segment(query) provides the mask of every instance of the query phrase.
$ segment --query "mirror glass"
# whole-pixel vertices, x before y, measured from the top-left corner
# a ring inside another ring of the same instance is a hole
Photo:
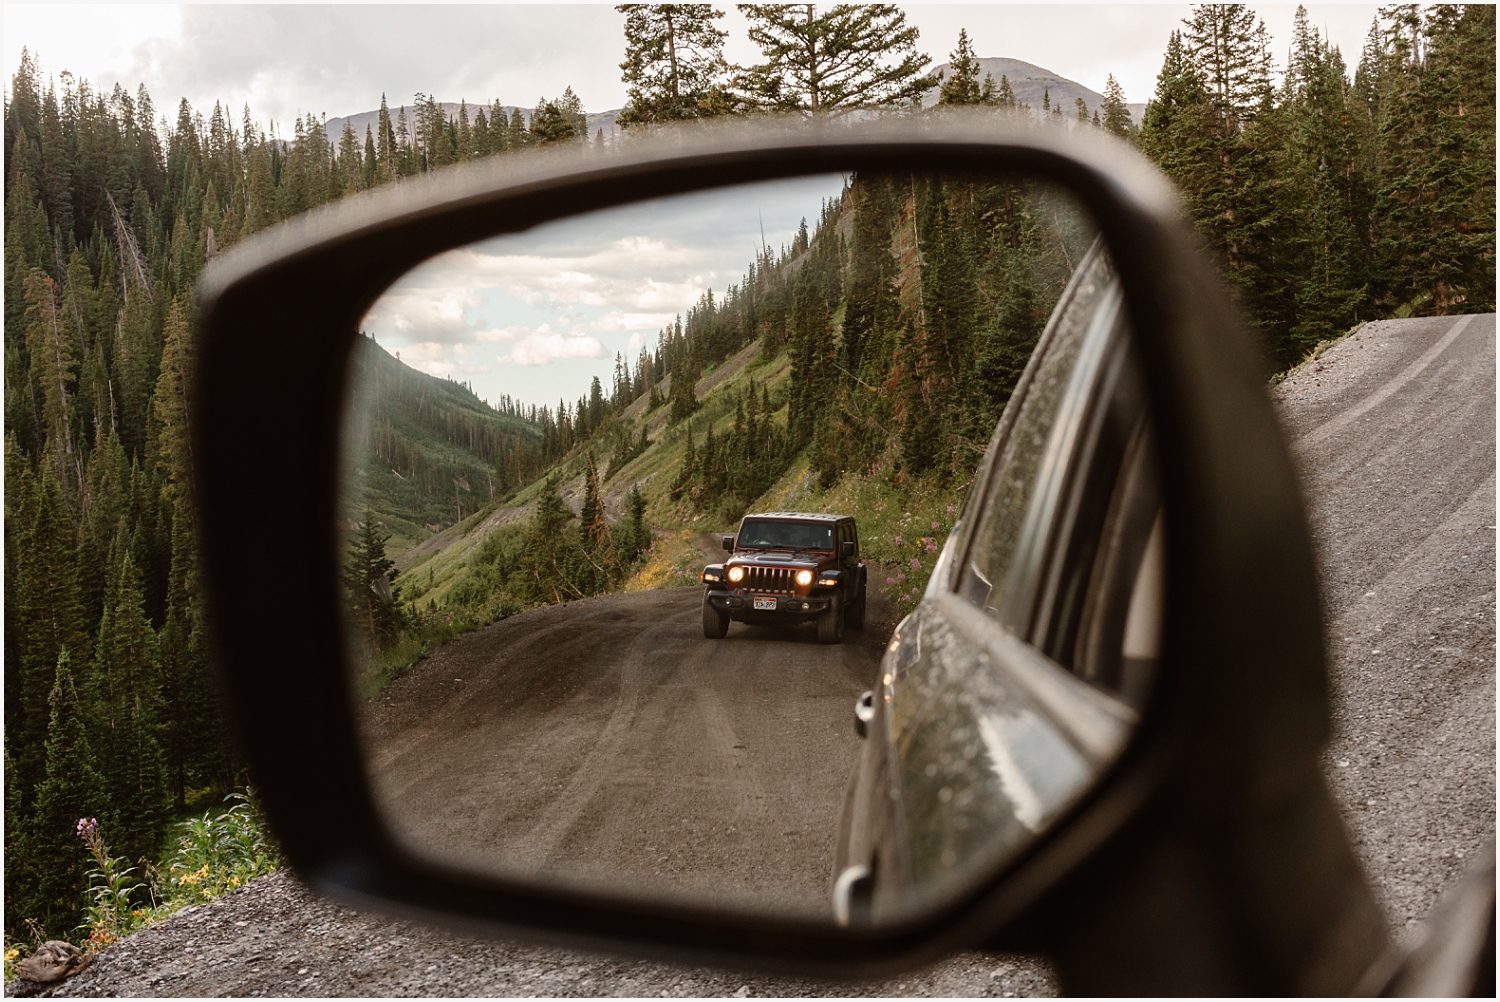
[[[354,356],[341,513],[352,697],[358,703],[370,783],[395,835],[417,853],[487,873],[620,893],[854,923],[881,922],[929,906],[1011,861],[1086,792],[1127,739],[1155,667],[1162,602],[1158,481],[1120,285],[1092,220],[1066,191],[1029,177],[850,172],[699,191],[579,215],[450,251],[409,272],[370,308]]]

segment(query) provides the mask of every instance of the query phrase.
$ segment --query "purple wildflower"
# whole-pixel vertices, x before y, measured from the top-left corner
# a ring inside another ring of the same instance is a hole
[[[938,521],[934,520],[931,524],[931,529],[934,531],[938,531],[941,527]]]
[[[912,557],[909,562],[912,570],[916,571],[920,569],[920,560],[916,557]]]
[[[894,537],[894,544],[898,547],[903,546],[903,537],[899,534]]]
[[[933,553],[938,549],[934,540],[929,539],[924,550],[928,553]]]
[[[98,822],[96,818],[79,818],[76,827],[76,832],[79,837],[87,840],[97,830]]]

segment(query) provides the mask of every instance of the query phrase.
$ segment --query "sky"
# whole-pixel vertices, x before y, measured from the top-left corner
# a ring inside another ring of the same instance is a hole
[[[623,17],[610,5],[127,5],[6,3],[0,26],[8,82],[26,46],[47,78],[69,72],[101,90],[145,84],[160,115],[173,117],[182,97],[205,117],[218,100],[236,122],[247,105],[253,120],[289,136],[294,118],[308,113],[333,118],[373,110],[384,93],[395,108],[423,92],[444,101],[531,106],[572,86],[589,112],[620,108],[626,99],[617,64],[623,56]],[[442,298],[429,274],[426,305],[418,307],[411,286],[400,303],[409,324],[419,316],[464,324],[476,336],[462,345],[438,326],[427,336],[400,327],[393,299],[370,317],[380,340],[424,371],[470,382],[489,400],[504,392],[534,404],[577,398],[594,374],[609,384],[616,350],[631,356],[659,320],[689,308],[701,292],[680,284],[693,274],[707,275],[717,291],[742,274],[754,247],[740,219],[730,240],[711,239],[691,253],[680,243],[636,259],[659,270],[605,304],[503,295],[503,282],[465,299]],[[1186,5],[905,4],[908,19],[921,30],[920,47],[936,63],[947,61],[961,27],[968,30],[978,55],[1022,59],[1102,92],[1108,74],[1118,78],[1130,103],[1149,99],[1168,36],[1190,12]],[[1372,5],[1309,4],[1310,20],[1354,64],[1376,10]],[[779,194],[757,208],[772,248],[785,242],[801,217],[816,218],[818,196],[804,208]],[[1284,65],[1294,5],[1253,5],[1265,20],[1278,62]],[[723,4],[730,62],[750,62],[758,56],[733,5]],[[606,268],[619,261],[616,249],[604,244],[571,251],[570,266]],[[534,254],[522,247],[502,251],[513,267],[540,268]],[[673,305],[643,295],[652,288],[685,296]],[[469,258],[493,270],[499,251]],[[592,294],[603,298],[608,279],[601,271]]]
[[[711,288],[716,296],[741,279],[762,241],[774,249],[790,244],[802,218],[814,227],[824,200],[837,197],[845,181],[840,174],[741,186],[642,202],[574,217],[448,252],[410,272],[376,302],[360,327],[413,368],[472,384],[480,397],[497,403],[503,393],[524,403],[556,405],[561,398],[571,405],[587,392],[593,375],[609,394],[616,352],[634,364],[642,346],[656,344],[659,333]]]

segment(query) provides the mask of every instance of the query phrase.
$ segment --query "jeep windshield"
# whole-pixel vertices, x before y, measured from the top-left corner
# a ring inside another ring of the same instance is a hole
[[[832,551],[834,547],[834,528],[832,523],[812,523],[751,519],[742,523],[736,545],[736,549],[775,549]]]

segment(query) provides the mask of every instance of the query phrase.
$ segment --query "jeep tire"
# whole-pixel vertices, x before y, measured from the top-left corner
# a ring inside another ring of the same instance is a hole
[[[844,610],[842,598],[835,596],[828,609],[817,618],[817,632],[819,642],[825,644],[836,644],[842,641],[844,630]]]
[[[703,632],[706,639],[721,639],[726,636],[730,618],[728,612],[716,609],[706,597],[703,602],[702,613]]]
[[[866,583],[863,574],[861,576],[858,593],[855,599],[849,605],[846,611],[845,622],[847,628],[858,630],[863,628],[866,610]]]

